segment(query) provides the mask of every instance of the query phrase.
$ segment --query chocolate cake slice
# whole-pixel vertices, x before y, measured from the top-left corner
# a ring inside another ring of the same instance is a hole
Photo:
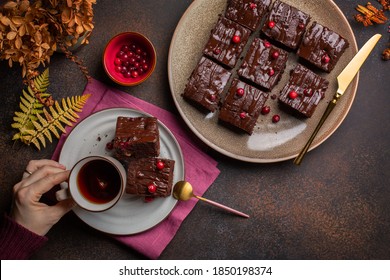
[[[272,0],[228,0],[227,8],[225,13],[225,17],[242,25],[250,30],[254,31],[258,28],[260,24],[262,19],[269,10],[270,5]]]
[[[160,158],[141,158],[137,159],[130,160],[127,172],[127,178],[126,193],[146,197],[166,197],[170,195],[172,191],[173,176],[175,161],[170,159]]]
[[[274,40],[293,50],[297,49],[300,43],[305,32],[307,26],[310,20],[310,16],[296,8],[281,1],[277,0],[274,4],[262,28],[262,31],[265,35]]]
[[[306,117],[311,117],[320,101],[325,97],[325,93],[328,87],[329,83],[327,80],[321,77],[305,67],[299,64],[292,70],[289,81],[285,87],[282,90],[279,97],[279,102],[291,108],[295,111],[301,114]]]
[[[314,21],[305,35],[303,40],[298,50],[298,55],[310,63],[327,72],[331,72],[334,68],[342,55],[349,46],[349,42],[339,34],[320,24]]]
[[[223,65],[228,68],[234,68],[249,38],[251,31],[237,23],[230,20],[224,17],[220,17],[218,21],[212,31],[208,41],[203,51],[205,55],[219,62]]]
[[[288,54],[286,51],[276,47],[266,40],[262,40],[259,38],[255,38],[250,47],[245,57],[241,66],[238,71],[238,75],[270,91],[279,81],[285,69],[288,58]]]
[[[229,71],[224,68],[216,63],[205,57],[202,57],[195,69],[193,71],[184,90],[183,97],[194,104],[199,105],[200,107],[212,112],[216,111],[218,108],[221,94],[231,75]]]
[[[268,98],[268,94],[235,78],[232,82],[231,86],[223,104],[219,115],[219,119],[224,122],[232,125],[250,134],[252,134],[256,123],[262,108]]]
[[[155,117],[123,117],[121,116],[117,118],[115,136],[113,146],[115,153],[115,157],[119,160],[128,160],[129,158],[140,157],[154,157],[159,155],[160,151],[160,144],[159,137],[158,122]]]

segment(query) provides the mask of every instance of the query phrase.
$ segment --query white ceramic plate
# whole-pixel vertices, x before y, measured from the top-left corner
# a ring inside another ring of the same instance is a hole
[[[79,218],[92,227],[102,232],[119,235],[125,235],[138,233],[151,228],[159,223],[167,217],[178,201],[171,196],[166,198],[156,198],[153,202],[145,203],[142,198],[125,193],[119,202],[112,208],[104,212],[96,213],[89,212],[77,207],[73,210]],[[92,155],[111,155],[111,152],[106,149],[106,144],[114,138],[117,116],[133,117],[151,116],[145,113],[135,110],[123,108],[114,108],[100,111],[91,115],[79,123],[71,132],[68,136],[65,142],[60,155],[59,162],[70,168],[81,158]],[[184,179],[184,161],[181,149],[176,139],[166,126],[159,122],[160,144],[160,157],[167,158],[175,160],[174,178],[173,183]]]
[[[220,14],[223,14],[228,0],[195,0],[186,11],[178,24],[172,39],[169,52],[168,65],[169,81],[172,95],[179,112],[191,130],[205,143],[212,148],[230,157],[244,161],[265,163],[282,161],[296,157],[307,141],[337,89],[336,78],[357,52],[357,44],[352,30],[346,18],[334,2],[330,0],[312,1],[288,0],[283,1],[311,15],[311,23],[317,21],[342,35],[349,41],[350,45],[339,61],[334,70],[329,74],[317,71],[317,73],[329,80],[330,84],[325,98],[319,105],[313,116],[309,119],[302,119],[294,117],[283,111],[279,107],[276,100],[269,99],[266,104],[271,107],[271,113],[266,116],[260,115],[252,136],[236,133],[219,124],[217,114],[204,114],[185,101],[182,96],[187,81],[202,55],[202,51]],[[346,116],[354,100],[358,82],[358,75],[353,81],[320,131],[313,143],[311,149],[318,146],[334,133]],[[298,61],[296,54],[290,53],[287,67],[281,80],[271,93],[278,95],[283,86],[287,83],[290,71]],[[273,114],[280,114],[281,122],[274,124],[271,120]],[[253,33],[249,42],[260,35],[259,29]],[[232,76],[236,76],[236,69],[232,69]],[[237,67],[242,64],[238,62]]]

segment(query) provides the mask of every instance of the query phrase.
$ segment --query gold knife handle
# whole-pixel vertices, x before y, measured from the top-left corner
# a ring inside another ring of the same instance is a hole
[[[341,96],[338,92],[332,100],[328,105],[323,115],[314,131],[304,147],[299,154],[295,159],[294,162],[296,165],[300,165],[304,157],[307,152],[320,129],[336,105],[336,104],[338,100]]]

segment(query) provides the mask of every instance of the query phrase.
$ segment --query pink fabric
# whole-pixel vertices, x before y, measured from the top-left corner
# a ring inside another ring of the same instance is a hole
[[[118,107],[131,108],[146,112],[156,117],[164,124],[168,127],[175,136],[182,150],[185,163],[185,179],[192,184],[197,195],[202,195],[214,181],[220,173],[217,167],[217,162],[202,151],[190,136],[191,134],[184,129],[184,123],[176,116],[165,110],[130,95],[130,94],[111,88],[96,80],[92,80],[84,90],[84,94],[92,94],[80,115],[80,121],[94,112],[109,108]],[[139,234],[128,236],[112,236],[116,239],[152,259],[158,258],[162,252],[172,239],[183,221],[196,204],[197,200],[193,199],[186,202],[179,202],[170,215],[162,222],[148,231]],[[61,149],[68,134],[63,134],[60,139],[52,158],[58,160]],[[68,133],[72,130],[71,126],[66,128]]]

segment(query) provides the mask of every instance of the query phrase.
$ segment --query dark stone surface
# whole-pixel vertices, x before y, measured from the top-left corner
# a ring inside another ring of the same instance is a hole
[[[308,154],[299,168],[290,161],[268,164],[253,164],[236,161],[211,150],[208,153],[218,161],[221,174],[204,196],[251,214],[251,219],[242,219],[203,203],[198,203],[182,225],[175,237],[162,254],[160,259],[390,259],[390,141],[389,78],[390,62],[383,62],[379,56],[388,43],[387,24],[366,28],[354,22],[355,6],[362,3],[355,0],[335,0],[350,21],[360,47],[374,33],[383,33],[383,38],[361,70],[358,92],[350,112],[337,131],[319,147]],[[133,88],[118,88],[177,114],[170,94],[167,73],[167,60],[170,41],[179,19],[191,2],[190,0],[142,1],[99,1],[95,8],[96,27],[89,46],[81,48],[77,53],[86,63],[92,76],[108,84],[113,85],[105,74],[101,64],[101,56],[105,43],[116,33],[130,30],[142,32],[156,44],[158,57],[157,68],[148,82]],[[40,152],[28,147],[15,144],[11,141],[14,131],[10,128],[13,113],[17,108],[22,87],[19,68],[8,68],[7,63],[0,62],[1,119],[0,148],[0,211],[9,210],[12,194],[12,186],[17,183],[29,159],[49,158],[54,150],[56,142]],[[73,214],[68,214],[48,232],[49,242],[33,257],[39,259],[144,259],[142,255],[85,225]],[[81,94],[86,82],[74,64],[68,61],[60,54],[55,54],[50,65],[51,84],[50,91],[58,98],[65,96]]]

